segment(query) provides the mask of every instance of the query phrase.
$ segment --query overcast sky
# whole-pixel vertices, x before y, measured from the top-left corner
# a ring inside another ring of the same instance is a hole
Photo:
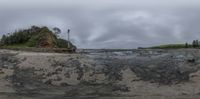
[[[66,39],[66,32],[69,27],[71,30],[71,40],[80,48],[133,48],[150,46],[163,44],[180,43],[190,42],[194,39],[200,39],[200,0],[0,0],[0,35],[20,29],[27,28],[33,25],[53,27],[59,27],[62,31],[61,37]]]

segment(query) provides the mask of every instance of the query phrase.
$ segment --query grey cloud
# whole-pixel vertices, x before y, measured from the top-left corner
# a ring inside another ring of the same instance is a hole
[[[150,46],[162,44],[177,43],[183,43],[193,41],[191,40],[200,38],[200,29],[199,31],[200,22],[199,18],[200,16],[199,12],[198,1],[192,0],[189,3],[189,0],[184,0],[181,2],[178,0],[163,0],[164,3],[159,0],[118,0],[120,1],[113,0],[109,0],[108,2],[97,0],[74,1],[70,0],[48,0],[41,1],[37,0],[29,2],[26,0],[13,1],[11,5],[7,5],[12,1],[4,1],[5,2],[0,1],[0,31],[1,35],[15,30],[21,28],[26,28],[32,25],[38,25],[42,26],[45,25],[51,27],[57,27],[61,28],[63,33],[59,36],[66,39],[66,32],[69,27],[72,31],[71,38],[76,45],[80,48],[135,48],[141,46]]]

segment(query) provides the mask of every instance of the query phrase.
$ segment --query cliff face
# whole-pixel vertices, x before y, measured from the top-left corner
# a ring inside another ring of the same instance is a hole
[[[187,49],[181,49],[179,50],[130,50],[132,51],[92,50],[82,51],[76,54],[41,53],[29,52],[20,52],[4,50],[0,50],[0,87],[1,85],[0,92],[9,94],[5,97],[12,96],[11,94],[20,95],[24,94],[25,95],[20,97],[26,97],[26,99],[33,99],[33,94],[39,99],[49,98],[53,96],[62,99],[66,99],[62,97],[92,96],[92,99],[102,97],[116,97],[128,97],[131,99],[134,97],[140,99],[145,99],[144,97],[151,99],[173,96],[173,99],[180,98],[191,98],[198,97],[200,92],[200,73],[199,69],[200,65],[200,54],[199,50]]]
[[[47,28],[46,27],[42,28],[37,34],[37,32],[33,35],[32,36],[29,40],[28,39],[27,45],[31,47],[46,48],[53,48],[57,47],[56,42],[56,38],[55,34],[54,34]]]

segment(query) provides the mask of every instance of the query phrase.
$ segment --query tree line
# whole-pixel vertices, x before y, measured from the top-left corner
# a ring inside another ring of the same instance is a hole
[[[198,40],[194,40],[193,39],[192,44],[190,44],[186,42],[185,44],[185,48],[200,48],[200,41]]]
[[[3,45],[8,45],[17,44],[21,44],[27,42],[34,34],[35,36],[37,32],[38,33],[42,30],[41,28],[36,26],[32,26],[30,29],[20,30],[16,30],[15,32],[11,33],[4,34],[1,39],[0,44]]]

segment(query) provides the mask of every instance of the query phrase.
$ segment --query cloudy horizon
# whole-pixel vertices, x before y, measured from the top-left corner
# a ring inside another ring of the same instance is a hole
[[[132,48],[152,46],[157,45],[164,44],[181,43],[190,42],[195,39],[200,39],[200,1],[196,0],[109,0],[105,1],[99,0],[80,0],[14,0],[0,0],[0,35],[7,33],[12,32],[18,29],[27,28],[33,25],[53,27],[57,27],[62,30],[61,37],[65,38],[67,29],[71,28],[71,39],[74,44],[79,48]]]

